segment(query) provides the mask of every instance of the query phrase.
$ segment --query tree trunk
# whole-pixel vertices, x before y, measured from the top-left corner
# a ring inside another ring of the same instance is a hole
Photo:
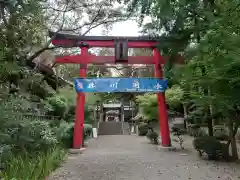
[[[183,103],[184,117],[184,128],[188,130],[188,126],[187,117],[188,116],[187,107],[186,103]]]
[[[213,117],[213,107],[211,102],[209,105],[209,110],[212,121],[212,126],[216,125],[215,124],[215,121]],[[209,86],[208,89],[208,96],[211,96],[211,90]]]
[[[228,125],[229,133],[231,148],[232,156],[234,160],[237,160],[238,158],[237,146],[236,141],[234,130],[233,121],[231,117],[228,121],[229,121]]]
[[[47,82],[52,88],[56,90],[57,86],[56,81],[56,76],[53,69],[52,68],[47,66],[43,64],[36,64],[35,62],[31,61],[27,61],[26,65],[32,69],[35,69],[36,67],[37,71],[38,71],[43,75],[44,75]],[[72,83],[67,81],[60,77],[58,77],[58,86],[69,85],[73,87],[74,85]]]
[[[209,136],[213,136],[213,131],[212,118],[210,117],[209,119],[208,114],[208,112],[206,112],[206,115],[205,115],[207,119],[208,131]]]

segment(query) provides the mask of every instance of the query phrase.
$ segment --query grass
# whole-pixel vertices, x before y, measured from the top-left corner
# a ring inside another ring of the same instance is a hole
[[[9,163],[4,171],[0,172],[0,177],[4,180],[43,180],[54,170],[58,167],[65,157],[66,151],[60,147],[54,147],[49,150],[45,153],[41,153],[37,156],[33,158],[30,158],[30,156],[22,156],[12,157]]]

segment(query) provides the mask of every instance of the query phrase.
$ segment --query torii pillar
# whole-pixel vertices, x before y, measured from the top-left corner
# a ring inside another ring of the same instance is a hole
[[[84,115],[85,97],[85,93],[82,92],[77,94],[75,116],[74,132],[73,139],[73,147],[74,149],[78,149],[82,148],[83,144],[84,122]],[[87,76],[87,64],[80,64],[80,73],[79,71],[80,78],[86,78]],[[88,55],[88,47],[83,47],[85,46],[81,47],[81,54],[84,55]]]
[[[159,115],[159,124],[160,128],[161,140],[162,146],[166,147],[170,147],[171,145],[171,141],[169,128],[168,119],[168,114],[165,99],[165,93],[163,92],[159,93],[157,93],[158,111]],[[153,55],[155,62],[155,77],[161,79],[163,79],[163,75],[161,63],[160,64],[162,56],[160,54],[159,50],[156,48],[154,48],[153,51]]]

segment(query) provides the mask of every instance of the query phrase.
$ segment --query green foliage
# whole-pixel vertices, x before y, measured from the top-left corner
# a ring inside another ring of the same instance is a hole
[[[147,135],[149,129],[149,125],[145,123],[142,123],[138,125],[138,134],[139,136],[143,136]]]
[[[74,123],[67,123],[69,122],[62,121],[59,126],[60,127],[55,127],[54,130],[54,134],[55,132],[56,137],[60,143],[62,145],[67,148],[71,148],[72,147],[73,137],[74,127]]]
[[[62,87],[64,88],[60,88],[58,91],[58,93],[62,98],[63,96],[68,105],[69,106],[75,105],[76,103],[77,94],[74,88],[66,87]]]
[[[43,35],[43,29],[45,28],[44,24],[43,15],[42,3],[39,1],[30,0],[26,2],[22,1],[19,4],[20,0],[15,6],[10,6],[10,3],[3,7],[3,12],[5,12],[1,17],[4,23],[0,23],[1,31],[1,39],[4,45],[0,45],[4,52],[6,56],[6,60],[10,62],[16,60],[19,56],[23,56],[24,53],[28,53],[30,49],[34,46],[39,46],[43,41],[42,37]]]
[[[183,135],[185,134],[185,130],[175,126],[174,125],[171,129],[171,133],[172,132],[174,136],[178,136]]]
[[[97,101],[101,101],[102,99],[100,94],[98,93],[99,94],[95,93],[87,93],[86,96],[86,104],[90,106],[92,105],[96,105],[97,103]]]
[[[26,118],[22,115],[27,112],[31,106],[31,104],[25,97],[19,96],[9,96],[1,102],[0,106],[0,110],[1,114],[0,121],[1,125],[0,130],[0,162],[1,162],[0,166],[4,167],[6,162],[9,160],[11,154],[20,154],[33,152],[37,153],[40,152],[44,152],[58,143],[53,131],[50,126],[49,122],[37,120],[33,118],[29,119]]]
[[[89,106],[85,106],[84,113],[84,123],[89,124],[93,124],[94,122],[93,113],[94,109],[90,106],[89,108]]]
[[[141,96],[137,96],[137,100],[136,98],[138,105],[139,103],[140,108],[144,109],[143,110],[143,112],[144,118],[146,122],[151,121],[156,121],[158,119],[157,102],[157,98],[156,94],[145,94]]]
[[[148,134],[147,132],[146,136],[150,141],[152,144],[157,144],[155,145],[159,144],[158,139],[158,134],[157,133],[152,131],[148,131]]]
[[[1,125],[0,130],[0,170],[1,168],[0,177],[7,179],[17,178],[30,179],[42,179],[48,175],[61,161],[65,153],[64,149],[72,147],[74,123],[61,122],[59,126],[51,127],[49,122],[46,120],[38,120],[33,117],[29,119],[24,117],[23,114],[29,111],[32,105],[25,96],[12,95],[4,98],[0,105],[0,111],[1,115],[0,120]],[[92,130],[92,126],[89,124],[84,124],[84,130],[83,134],[84,140],[91,136]],[[56,104],[61,107],[58,103],[58,101],[68,101],[59,96],[48,100],[54,105]]]
[[[76,97],[76,93],[72,90],[74,89],[65,88],[61,88],[60,90],[59,88],[59,93],[54,95],[55,96],[49,97],[45,102],[44,100],[45,105],[45,109],[48,115],[59,117],[59,119],[63,119],[70,122],[73,122],[75,119]],[[85,108],[84,113],[84,120],[86,124],[92,124],[93,122],[93,106],[87,106],[86,104]]]
[[[182,102],[184,94],[184,92],[181,88],[180,86],[175,85],[170,88],[166,90],[165,94],[167,103],[170,106],[168,107],[172,109],[179,106],[180,106]]]
[[[132,0],[125,3],[129,5],[130,10],[142,14],[141,19],[146,16],[153,17],[150,23],[139,22],[143,25],[144,33],[149,35],[161,35],[160,39],[161,41],[159,47],[163,55],[168,55],[169,59],[166,65],[164,74],[170,81],[170,85],[178,86],[182,93],[176,93],[176,89],[168,94],[166,93],[170,110],[180,98],[180,102],[187,108],[189,122],[201,124],[206,123],[208,127],[208,133],[212,136],[213,124],[223,122],[228,126],[233,156],[237,159],[238,158],[235,140],[235,136],[236,130],[240,122],[239,119],[240,111],[239,107],[240,103],[240,98],[239,94],[240,88],[239,69],[240,65],[239,60],[239,52],[240,36],[239,32],[240,24],[238,19],[240,12],[238,1],[231,0],[227,1],[223,0],[215,1],[187,1],[181,0],[176,2],[166,1],[156,1]],[[172,60],[174,56],[179,53],[184,55],[186,59],[186,64],[182,66],[173,65]],[[141,101],[146,105],[147,98]],[[176,95],[180,95],[179,98],[172,98]],[[152,106],[147,107],[152,109]]]
[[[146,122],[155,121],[158,119],[158,107],[157,98],[156,94],[146,94],[138,96],[137,97],[137,102],[139,105],[143,110],[143,114],[145,118],[144,118]],[[169,109],[173,110],[178,107],[181,106],[182,101],[184,92],[183,91],[179,86],[176,85],[168,89],[167,90],[165,94],[166,94],[166,101],[169,106]]]
[[[208,159],[211,160],[216,160],[220,158],[220,157],[227,158],[228,158],[229,154],[228,153],[228,148],[227,144],[222,143],[214,137],[210,136],[201,136],[203,137],[198,137],[193,140],[193,144],[194,148],[198,151],[200,156],[202,156],[204,152],[205,153],[208,155]]]
[[[30,81],[24,82],[26,83],[28,82],[27,90],[32,94],[37,96],[41,98],[42,99],[46,99],[54,95],[54,92],[52,88],[50,87],[49,86],[45,80],[42,79],[45,78],[41,75],[39,74],[34,76],[38,76],[36,78],[31,77],[29,80]],[[38,78],[40,79],[35,79]]]
[[[30,122],[26,120],[21,120],[17,119],[16,118],[17,122],[11,122],[11,125],[7,126],[6,124],[4,125],[5,129],[6,130],[1,132],[1,145],[3,150],[1,155],[0,158],[6,158],[3,156],[5,156],[4,152],[6,152],[6,148],[12,152],[16,153],[33,152],[44,151],[53,146],[57,144],[58,142],[54,134],[49,125],[49,123],[42,121],[33,120]]]
[[[55,134],[58,140],[63,146],[67,148],[71,148],[72,146],[73,139],[74,127],[74,123],[70,123],[63,121],[62,120],[59,127],[55,127]],[[87,138],[91,137],[92,133],[92,125],[90,124],[84,124],[84,131],[83,133],[84,141],[88,139]]]
[[[45,152],[39,153],[32,157],[32,155],[30,154],[26,154],[23,156],[14,156],[12,155],[6,166],[4,171],[0,171],[0,178],[2,178],[5,180],[21,179],[28,180],[36,180],[45,179],[50,173],[51,172],[57,168],[64,158],[66,153],[67,152],[60,147],[52,147]]]
[[[91,124],[84,124],[84,136],[87,138],[91,136],[92,134],[92,128],[93,128]]]
[[[45,106],[46,104],[47,113],[50,115],[57,116],[61,118],[62,119],[64,119],[66,115],[68,112],[68,108],[67,99],[63,96],[59,95],[55,95],[55,96],[48,98],[46,103]]]

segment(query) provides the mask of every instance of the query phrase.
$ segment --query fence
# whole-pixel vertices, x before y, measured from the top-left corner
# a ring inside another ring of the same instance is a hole
[[[52,116],[44,114],[39,114],[29,113],[13,112],[9,111],[5,111],[5,113],[7,113],[11,116],[15,117],[17,119],[21,120],[25,119],[34,120],[32,119],[37,120],[42,120],[40,121],[47,120],[56,120],[60,118],[59,116]]]

